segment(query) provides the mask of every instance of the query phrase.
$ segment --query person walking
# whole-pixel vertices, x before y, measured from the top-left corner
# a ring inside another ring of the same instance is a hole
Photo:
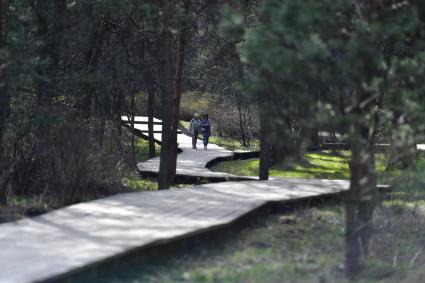
[[[207,150],[207,147],[209,142],[209,138],[211,134],[211,120],[208,115],[209,114],[204,114],[201,123],[201,131],[203,135],[204,150]]]
[[[201,120],[199,118],[198,114],[194,113],[192,118],[190,122],[189,128],[189,132],[192,137],[192,149],[197,149],[197,140],[201,124]]]

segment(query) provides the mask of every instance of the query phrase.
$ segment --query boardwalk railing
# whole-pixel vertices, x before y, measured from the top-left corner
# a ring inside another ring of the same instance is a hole
[[[148,117],[136,116],[134,117],[134,121],[131,120],[131,117],[125,116],[121,116],[121,120],[123,124],[127,127],[131,127],[132,122],[133,123],[138,126],[138,127],[134,129],[142,134],[149,134],[148,124],[149,125]],[[162,126],[163,122],[161,120],[154,118],[153,121],[154,130],[153,131],[154,134],[162,134]],[[181,130],[177,130],[178,135],[179,134],[183,134]]]

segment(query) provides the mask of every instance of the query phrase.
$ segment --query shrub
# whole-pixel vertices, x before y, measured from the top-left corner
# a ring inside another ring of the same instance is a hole
[[[57,206],[70,204],[91,198],[106,195],[120,190],[121,171],[120,160],[114,151],[105,150],[108,145],[102,144],[93,132],[88,127],[71,115],[49,124],[48,134],[44,136],[39,136],[35,127],[19,137],[16,132],[9,133],[8,150],[7,149],[9,162],[5,162],[3,173],[0,177],[0,187],[4,200],[14,195],[37,196],[45,199]]]

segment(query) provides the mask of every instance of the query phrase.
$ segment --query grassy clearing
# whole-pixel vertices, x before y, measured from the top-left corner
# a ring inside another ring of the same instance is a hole
[[[276,177],[316,178],[333,179],[349,179],[350,175],[350,172],[348,163],[350,159],[351,152],[349,151],[339,150],[341,151],[322,151],[305,154],[305,159],[302,161],[290,161],[276,165],[270,168],[270,175]],[[253,158],[253,159],[230,161],[220,163],[214,166],[211,170],[225,172],[238,175],[253,176],[258,175],[259,165],[259,158]],[[386,157],[382,154],[377,154],[377,168],[378,172],[384,171],[386,162]]]
[[[346,282],[343,273],[344,251],[344,205],[337,200],[317,207],[301,208],[288,212],[265,213],[239,229],[232,230],[229,238],[208,242],[194,243],[192,248],[184,250],[177,254],[148,261],[125,264],[118,274],[114,271],[98,272],[104,276],[101,282],[149,282],[186,282],[209,283],[221,282],[244,283],[264,282],[269,283],[302,282]],[[425,235],[422,231],[425,227],[425,179],[423,173],[425,169],[425,159],[416,164],[415,170],[392,176],[395,187],[394,193],[382,195],[383,199],[376,210],[374,219],[375,229],[370,245],[370,256],[367,262],[367,267],[356,282],[360,283],[379,282],[405,282],[410,283],[422,282],[425,275],[425,251],[418,253],[425,245]]]

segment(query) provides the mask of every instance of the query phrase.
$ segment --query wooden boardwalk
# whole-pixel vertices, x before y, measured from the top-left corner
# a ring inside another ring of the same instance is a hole
[[[178,154],[177,160],[176,175],[185,177],[202,178],[222,180],[253,180],[257,178],[238,176],[222,172],[214,172],[207,168],[208,163],[218,158],[231,158],[234,154],[233,152],[214,144],[208,144],[208,150],[204,150],[202,140],[198,139],[197,146],[198,149],[192,149],[192,138],[184,134],[179,134],[177,138],[178,146],[182,151],[182,152]],[[150,174],[154,175],[158,174],[160,161],[159,157],[158,157],[139,163],[137,166],[139,170],[142,174]],[[147,117],[139,117],[141,116],[135,118],[136,123],[134,127],[143,135],[147,135],[146,133],[148,129],[147,121]],[[157,142],[161,141],[161,133],[155,133],[154,137]],[[162,129],[161,125],[156,124],[154,127],[156,131],[161,131]],[[127,117],[122,117],[123,121],[129,125]],[[162,120],[155,119],[155,123],[160,123]]]
[[[339,193],[348,189],[350,182],[339,180],[273,179],[269,181],[248,181],[213,183],[187,189],[121,194],[106,198],[70,206],[36,217],[0,225],[0,283],[22,283],[43,281],[75,271],[86,266],[104,261],[151,244],[160,243],[228,224],[270,201],[288,201]],[[210,145],[208,151],[191,149],[191,138],[180,134],[178,141],[182,152],[178,157],[177,170],[179,174],[200,177],[225,177],[230,180],[233,176],[224,173],[212,172],[205,167],[207,163],[216,158],[230,157],[233,153],[215,145]],[[156,158],[138,165],[140,172],[158,172],[159,159]],[[143,118],[139,118],[141,123],[136,125],[142,132],[147,126],[143,122]],[[160,140],[160,134],[156,134],[155,139]]]
[[[228,182],[207,184],[188,189],[122,194],[85,203],[77,204],[36,217],[0,225],[0,283],[17,283],[36,282],[71,272],[79,268],[121,255],[132,250],[154,243],[162,242],[227,224],[269,201],[285,201],[337,193],[348,189],[348,181],[326,180],[277,179],[264,182],[260,181]]]

